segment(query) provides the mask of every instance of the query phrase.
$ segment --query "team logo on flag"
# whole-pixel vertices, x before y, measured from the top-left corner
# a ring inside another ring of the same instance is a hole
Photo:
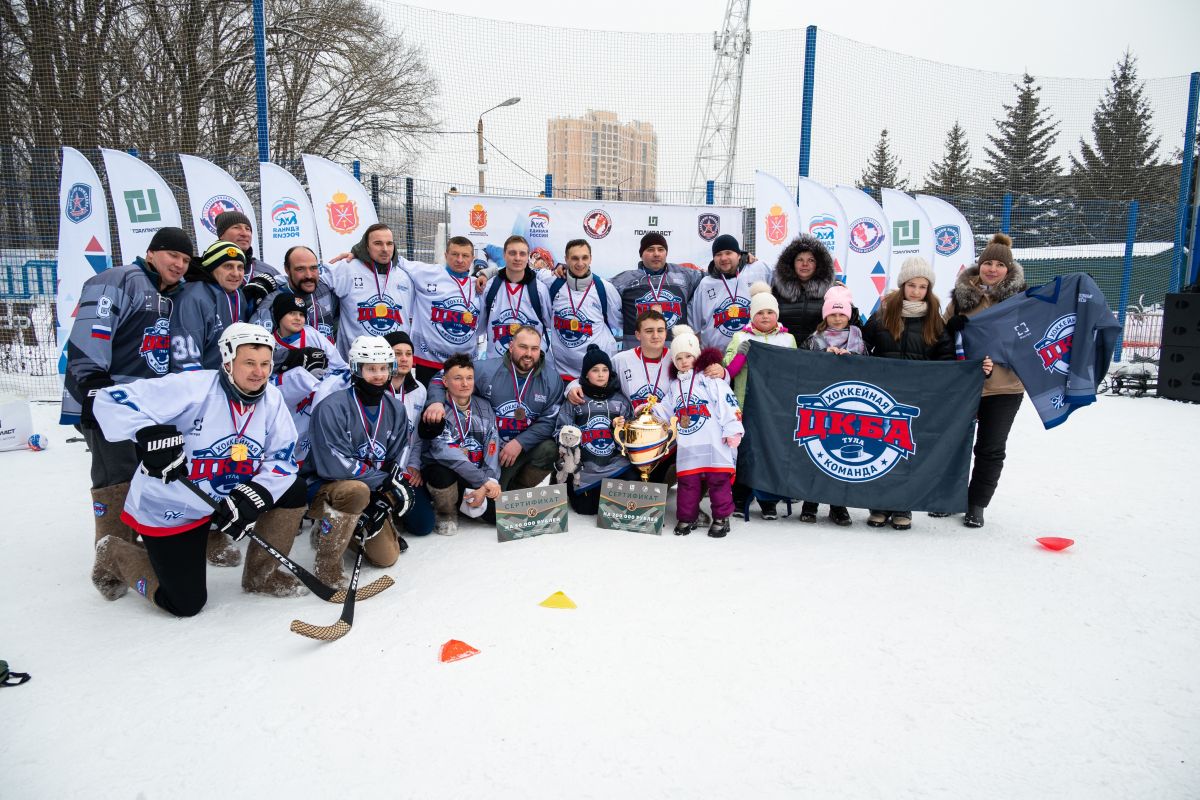
[[[943,225],[935,228],[935,251],[940,255],[945,256],[949,256],[957,252],[960,246],[961,237],[959,225]]]
[[[819,240],[831,253],[834,249],[837,231],[837,220],[833,215],[821,214],[811,218],[808,228],[810,234]]]
[[[900,405],[887,392],[872,384],[856,381],[844,381],[829,386],[816,395],[797,395],[797,426],[793,438],[804,448],[815,465],[832,478],[847,482],[867,482],[886,475],[899,461],[916,454],[913,420],[921,414],[919,407]]]
[[[138,353],[156,375],[165,375],[168,371],[170,356],[171,343],[169,319],[159,317],[154,326],[145,328],[142,341]]]
[[[488,215],[484,205],[476,203],[469,211],[469,217],[468,221],[471,228],[475,230],[484,230],[487,225]]]
[[[365,332],[371,335],[383,335],[390,332],[397,326],[403,324],[401,309],[386,292],[384,295],[375,294],[357,304],[358,313],[357,318]]]
[[[226,195],[217,195],[208,199],[201,208],[201,221],[204,228],[214,235],[217,235],[216,220],[219,215],[227,211],[235,211],[242,212],[243,210],[234,198]]]
[[[780,205],[775,205],[770,208],[765,220],[766,232],[766,237],[771,244],[777,245],[783,242],[787,236],[787,217]]]
[[[583,221],[583,228],[584,232],[589,238],[596,239],[603,239],[611,232],[612,226],[612,221],[610,216],[602,209],[594,209],[587,214]]]
[[[272,239],[281,239],[298,238],[300,234],[299,217],[299,204],[295,199],[288,197],[282,197],[274,205],[271,212],[272,226]]]
[[[862,217],[851,223],[849,234],[849,247],[857,253],[869,253],[878,247],[884,238],[884,230],[882,226],[877,220],[867,217]]]
[[[561,341],[566,347],[574,349],[590,341],[594,331],[593,322],[578,311],[572,311],[570,307],[564,307],[555,311],[553,323],[554,330]]]
[[[431,321],[441,336],[451,343],[461,345],[469,341],[474,337],[478,318],[473,306],[468,306],[464,299],[456,296],[443,300],[433,301],[431,305]]]
[[[1070,355],[1076,318],[1076,314],[1072,313],[1063,316],[1054,321],[1048,328],[1044,337],[1035,344],[1035,349],[1040,358],[1042,366],[1047,371],[1066,376],[1069,372],[1070,364]]]
[[[83,183],[75,183],[68,189],[65,211],[67,218],[74,223],[78,223],[88,218],[92,212],[92,197],[90,185]]]
[[[713,213],[701,213],[698,217],[698,233],[701,239],[707,242],[713,241],[720,234],[720,219],[718,215]]]
[[[359,225],[359,218],[357,204],[353,201],[344,192],[337,192],[332,195],[332,200],[326,207],[329,223],[332,230],[339,234],[345,235],[353,233]]]

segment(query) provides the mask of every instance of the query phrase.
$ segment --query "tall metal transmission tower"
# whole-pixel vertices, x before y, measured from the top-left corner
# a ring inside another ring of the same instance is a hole
[[[751,35],[748,26],[750,0],[728,0],[722,30],[714,33],[713,47],[716,54],[705,114],[695,160],[692,181],[693,189],[703,193],[708,180],[714,181],[715,202],[726,203],[730,201],[732,179],[736,156],[744,59],[750,49]]]

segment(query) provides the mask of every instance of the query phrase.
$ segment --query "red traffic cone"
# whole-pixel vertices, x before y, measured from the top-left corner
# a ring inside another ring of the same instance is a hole
[[[1040,545],[1047,549],[1055,551],[1060,551],[1070,547],[1075,543],[1073,539],[1057,537],[1043,537],[1036,540]]]
[[[470,657],[479,653],[480,651],[466,643],[456,639],[452,639],[444,643],[441,650],[440,659],[443,663],[447,663]]]

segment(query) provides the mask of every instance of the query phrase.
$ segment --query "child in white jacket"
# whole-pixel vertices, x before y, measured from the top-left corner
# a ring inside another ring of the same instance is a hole
[[[707,535],[716,538],[725,537],[730,530],[729,518],[735,511],[732,495],[732,484],[737,458],[736,449],[744,434],[741,410],[731,387],[723,380],[711,378],[703,374],[705,367],[722,362],[721,350],[712,348],[701,351],[697,335],[687,325],[677,325],[672,330],[673,338],[669,387],[663,402],[654,406],[654,416],[665,422],[674,416],[678,422],[677,467],[678,486],[675,535],[685,535],[695,528],[700,510],[699,505],[706,486],[711,501],[713,521]]]

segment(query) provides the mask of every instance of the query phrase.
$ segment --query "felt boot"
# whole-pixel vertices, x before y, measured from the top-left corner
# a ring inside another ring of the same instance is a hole
[[[348,581],[343,572],[343,555],[352,536],[361,513],[341,512],[326,506],[324,518],[318,521],[319,536],[316,549],[314,572],[319,580],[329,586],[337,588],[345,588]]]
[[[130,484],[123,483],[115,485],[91,490],[95,520],[95,533],[94,546],[105,537],[110,535],[132,544],[136,542],[136,534],[127,524],[120,519]],[[92,570],[92,581],[97,590],[110,599],[114,599],[124,593],[125,583],[117,576],[101,567],[98,556]]]
[[[211,565],[221,567],[237,567],[241,562],[241,553],[232,540],[228,535],[211,529],[208,533],[206,552],[207,561]]]
[[[241,585],[245,591],[280,597],[298,596],[305,593],[305,589],[298,579],[257,543],[251,542],[247,550]],[[276,508],[264,514],[255,525],[254,532],[283,555],[289,555],[301,521],[306,509],[302,508]]]
[[[96,564],[115,581],[96,588],[106,599],[112,601],[124,595],[128,586],[132,588],[152,602],[159,585],[158,580],[144,549],[116,535],[109,535],[102,538],[96,545]]]
[[[435,533],[442,535],[454,535],[458,532],[457,525],[457,519],[459,498],[457,486],[453,485],[447,487],[439,488],[427,484],[433,503],[436,521]]]

